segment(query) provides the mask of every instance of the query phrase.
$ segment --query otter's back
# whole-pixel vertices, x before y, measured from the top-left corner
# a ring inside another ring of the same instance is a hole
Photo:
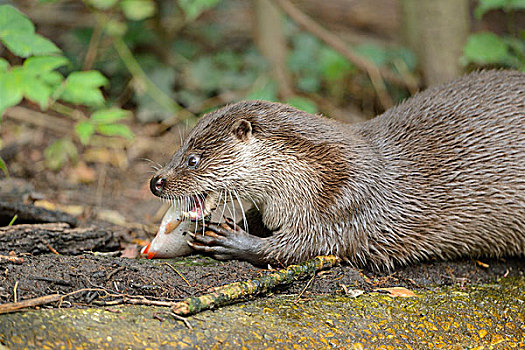
[[[423,237],[433,237],[437,246],[441,247],[443,257],[451,257],[464,254],[479,255],[524,254],[525,247],[525,74],[506,70],[475,73],[456,81],[426,91],[410,99],[368,123],[358,127],[362,135],[372,143],[385,164],[384,173],[386,186],[393,194],[389,200],[393,226],[391,230],[417,231]]]

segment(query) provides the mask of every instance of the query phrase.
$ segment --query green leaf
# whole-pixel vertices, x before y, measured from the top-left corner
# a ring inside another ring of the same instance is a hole
[[[64,138],[56,141],[46,148],[44,152],[45,159],[45,163],[48,168],[55,171],[60,170],[65,163],[70,159],[75,161],[78,155],[77,150],[74,144],[68,139]]]
[[[7,167],[3,159],[0,156],[0,170],[2,170],[2,171],[7,178],[9,176],[9,172]]]
[[[75,125],[75,131],[83,145],[87,145],[88,144],[91,137],[95,132],[95,127],[91,122],[87,121],[81,121]]]
[[[468,39],[464,49],[464,58],[469,62],[480,64],[487,64],[502,63],[508,58],[508,47],[504,40],[503,40],[498,36],[492,33],[487,32],[485,33],[479,33],[471,35]]]
[[[54,71],[49,71],[51,72],[46,72],[42,74],[41,74],[40,78],[42,82],[46,83],[49,86],[54,90],[55,89],[62,83],[64,79],[62,75],[58,72]]]
[[[28,43],[31,47],[28,55],[42,55],[55,54],[59,54],[61,51],[54,43],[49,40],[38,34],[33,34]],[[26,55],[21,57],[27,57]]]
[[[32,55],[39,55],[60,53],[60,50],[56,45],[47,39],[35,33],[34,26],[29,19],[12,6],[3,4],[0,8],[0,41],[11,51],[16,55],[22,57],[28,57]]]
[[[20,81],[20,75],[15,72],[7,72],[9,73],[0,74],[0,117],[7,108],[17,105],[22,100],[23,96],[23,87]]]
[[[525,0],[479,0],[479,5],[475,8],[474,13],[475,17],[479,20],[487,12],[493,10],[501,9],[507,12],[512,11],[521,10],[525,9]]]
[[[521,10],[525,9],[525,0],[508,0],[508,8],[514,10]]]
[[[46,110],[48,106],[49,100],[52,93],[52,89],[42,81],[36,78],[32,79],[29,79],[24,82],[23,88],[24,96],[28,99],[34,102],[39,104],[39,105],[42,110]]]
[[[104,97],[99,88],[107,84],[108,80],[98,71],[85,71],[81,72],[74,72],[69,75],[66,80],[64,89],[60,97],[62,100],[76,104],[83,104],[89,106],[100,106],[104,104]]]
[[[128,29],[126,23],[122,22],[121,21],[112,19],[113,20],[110,20],[106,23],[105,30],[109,36],[116,37],[120,37],[124,35]]]
[[[108,136],[121,136],[128,139],[132,139],[134,136],[133,132],[130,130],[128,126],[121,124],[102,124],[96,126],[96,131],[103,135]]]
[[[30,20],[24,15],[11,5],[0,5],[0,37],[14,33],[34,33],[34,26]]]
[[[0,74],[7,71],[8,70],[10,66],[9,62],[5,59],[0,57]]]
[[[178,3],[184,12],[187,20],[193,20],[197,18],[202,12],[215,6],[220,0],[178,0]]]
[[[295,96],[290,98],[285,102],[288,104],[294,107],[304,111],[308,113],[314,114],[318,112],[318,109],[316,103],[309,99],[302,97],[299,96]]]
[[[324,77],[328,80],[336,80],[341,78],[347,74],[355,68],[347,59],[340,54],[334,50],[329,48],[323,47],[320,53],[320,59],[319,63]]]
[[[86,0],[86,4],[87,3],[97,9],[102,10],[107,10],[114,6],[117,2],[119,0]]]
[[[479,5],[475,8],[474,13],[474,14],[477,19],[481,19],[482,16],[487,12],[491,10],[504,8],[504,7],[508,0],[479,0]]]
[[[110,124],[120,120],[125,119],[130,117],[130,112],[119,108],[112,108],[108,109],[99,110],[93,113],[90,118],[93,123],[98,124]]]
[[[156,11],[156,5],[154,1],[150,0],[122,0],[120,4],[122,10],[124,14],[127,19],[137,21],[152,17]]]
[[[25,60],[23,65],[26,71],[31,73],[35,75],[39,75],[53,70],[62,66],[68,65],[69,61],[67,58],[60,56],[35,56],[29,58]]]

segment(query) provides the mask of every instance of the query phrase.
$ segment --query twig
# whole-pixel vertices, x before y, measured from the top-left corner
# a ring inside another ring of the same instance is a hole
[[[15,302],[0,305],[0,314],[9,313],[25,308],[32,307],[57,302],[62,302],[65,298],[79,293],[100,291],[106,293],[106,297],[120,298],[117,300],[104,302],[104,305],[132,304],[170,307],[175,314],[181,316],[186,316],[194,314],[204,310],[229,304],[246,297],[266,292],[280,285],[287,284],[297,279],[315,275],[316,272],[336,265],[341,260],[334,256],[320,256],[299,265],[293,265],[265,276],[243,282],[232,283],[215,289],[212,293],[206,294],[199,297],[191,297],[181,302],[149,300],[144,296],[132,296],[124,294],[114,294],[103,288],[85,288],[68,293],[64,295],[54,294],[25,300],[17,302],[16,288],[18,284],[15,284],[15,294],[14,298]],[[192,327],[185,323],[190,329]]]
[[[226,305],[237,301],[243,298],[263,293],[280,285],[292,283],[295,279],[310,276],[323,269],[332,267],[338,263],[340,259],[334,256],[320,256],[299,265],[293,265],[265,276],[247,281],[231,283],[215,289],[210,293],[197,297],[190,297],[181,302],[176,302],[172,309],[175,313],[182,316],[188,316],[209,309]]]
[[[115,269],[108,274],[106,278],[108,280],[110,280],[113,275],[125,269],[125,266],[121,266],[116,269]]]
[[[61,114],[67,116],[76,121],[80,121],[88,119],[88,115],[87,117],[82,111],[78,109],[72,108],[66,105],[56,101],[54,101],[50,106],[50,108],[56,112]]]
[[[55,302],[60,300],[62,296],[59,294],[55,294],[51,295],[48,295],[36,298],[29,299],[18,302],[8,303],[0,305],[0,314],[8,313],[13,312],[20,309],[37,306]]]
[[[13,299],[16,304],[18,298],[17,295],[17,290],[19,282],[18,279],[15,283],[13,290]]]
[[[37,126],[46,128],[57,132],[61,134],[69,134],[72,128],[72,123],[61,118],[55,117],[48,114],[43,113],[35,111],[25,107],[15,106],[17,107],[12,107],[7,110],[4,115],[5,116],[12,119],[23,122],[30,123]]]
[[[415,79],[402,79],[389,70],[379,68],[369,60],[357,54],[347,47],[347,45],[339,38],[324,28],[298,9],[288,0],[274,0],[277,5],[294,21],[303,28],[330,46],[345,57],[360,69],[367,72],[373,82],[375,88],[378,89],[378,93],[384,93],[380,91],[385,82],[379,84],[378,79],[382,80],[383,78],[399,85],[404,86],[412,90],[416,90],[418,86],[414,86]]]
[[[316,275],[314,274],[309,280],[305,286],[302,290],[297,297],[295,301],[298,301],[302,296],[306,290],[307,290],[311,283],[314,279]]]
[[[183,108],[176,104],[174,100],[169,97],[150,80],[127,46],[121,38],[115,37],[113,43],[115,49],[125,65],[135,79],[139,81],[147,88],[149,96],[162,106],[175,115]]]
[[[150,300],[143,296],[136,296],[134,297],[124,296],[123,301],[123,303],[135,305],[143,305],[156,306],[169,307],[173,307],[175,303],[176,302],[166,301]]]
[[[83,66],[83,70],[90,70],[93,65],[96,59],[98,51],[98,47],[101,40],[104,27],[101,21],[96,21],[96,25],[94,27],[93,32],[90,39],[87,52],[85,56]]]
[[[49,250],[54,254],[56,255],[60,255],[61,254],[48,243],[44,241],[44,243]]]
[[[183,322],[186,326],[188,329],[192,330],[193,328],[188,320],[185,318],[176,314],[176,313],[172,311],[167,313],[172,316],[176,319]]]
[[[34,280],[44,281],[47,282],[64,286],[71,286],[71,282],[61,279],[57,279],[48,277],[40,276],[35,276],[29,275],[28,278]]]
[[[14,290],[15,294],[14,298],[15,302],[3,304],[0,305],[0,314],[13,312],[21,309],[57,302],[61,302],[66,298],[79,293],[90,292],[104,292],[108,298],[109,297],[120,298],[116,300],[109,301],[104,303],[105,306],[122,304],[145,305],[167,307],[172,307],[177,303],[170,301],[164,301],[150,300],[143,296],[132,296],[124,294],[113,294],[102,288],[84,288],[65,294],[66,295],[55,294],[29,299],[18,302],[15,300],[17,299],[16,290],[18,283],[17,281]]]
[[[167,265],[169,267],[181,277],[186,283],[189,287],[193,287],[192,286],[186,278],[176,269],[171,264],[167,263],[162,263],[163,265]]]

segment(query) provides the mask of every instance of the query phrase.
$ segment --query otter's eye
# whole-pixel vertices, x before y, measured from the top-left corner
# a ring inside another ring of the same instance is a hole
[[[187,161],[186,163],[188,167],[194,169],[198,166],[200,159],[200,155],[194,154],[192,154],[188,156]]]

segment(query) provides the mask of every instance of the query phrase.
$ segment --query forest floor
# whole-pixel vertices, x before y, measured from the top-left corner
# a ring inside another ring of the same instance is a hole
[[[105,247],[96,246],[96,251],[83,250],[71,253],[67,248],[61,252],[62,243],[59,236],[51,243],[41,244],[38,252],[16,241],[0,246],[0,255],[10,255],[18,259],[0,259],[0,304],[57,294],[70,295],[60,301],[43,305],[41,309],[56,308],[99,308],[103,310],[126,302],[130,298],[154,301],[176,301],[205,293],[220,285],[256,278],[271,272],[240,261],[220,262],[201,256],[164,260],[147,260],[138,257],[140,248],[153,238],[162,213],[162,203],[149,192],[149,178],[152,174],[150,160],[160,163],[168,162],[171,153],[179,146],[180,130],[159,134],[155,125],[130,125],[137,135],[132,143],[113,141],[83,148],[77,163],[67,163],[60,171],[54,172],[46,168],[44,150],[57,135],[53,129],[4,117],[0,131],[0,138],[3,142],[0,154],[10,168],[11,178],[0,178],[0,203],[15,203],[63,210],[72,214],[73,226],[82,229],[93,228],[113,233]],[[503,278],[525,278],[525,262],[523,258],[509,259],[488,259],[441,262],[434,261],[401,268],[391,272],[378,272],[341,265],[319,273],[310,280],[300,280],[276,290],[275,294],[306,299],[327,295],[346,296],[357,290],[367,293],[382,291],[378,288],[400,287],[423,292],[430,290],[435,286],[453,286],[455,291],[468,290],[474,286],[499,282]],[[0,226],[6,226],[11,219],[0,214]],[[38,224],[47,220],[28,222],[20,220],[13,224]],[[14,344],[2,338],[0,342]]]

